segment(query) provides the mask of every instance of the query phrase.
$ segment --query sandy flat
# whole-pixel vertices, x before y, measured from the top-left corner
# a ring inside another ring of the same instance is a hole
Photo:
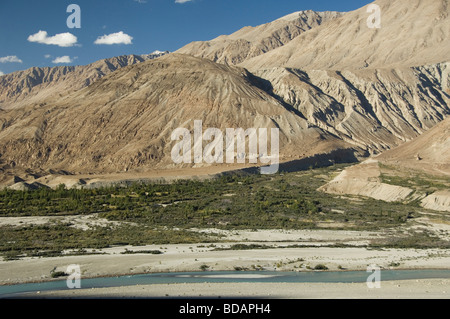
[[[383,269],[449,269],[450,261],[450,249],[370,249],[360,246],[387,233],[351,231],[317,230],[266,230],[252,231],[248,230],[232,231],[205,229],[204,232],[220,232],[228,242],[219,243],[156,245],[138,246],[124,246],[95,250],[87,249],[94,255],[69,256],[42,258],[26,258],[10,261],[0,261],[0,285],[54,280],[50,277],[52,271],[65,271],[69,265],[79,265],[81,270],[81,280],[88,278],[150,273],[173,272],[196,272],[206,265],[209,271],[233,271],[237,267],[248,270],[293,271],[309,272],[317,265],[323,264],[331,271],[357,270],[366,271],[369,265],[375,265]],[[427,298],[448,298],[449,279],[433,280],[386,282],[381,290],[369,290],[365,284],[327,284],[313,283],[291,284],[286,283],[206,284],[171,284],[110,288],[56,292],[43,292],[37,297],[156,297],[175,296],[195,297],[202,296],[256,297],[291,298]],[[229,250],[231,246],[238,243],[247,245],[254,244],[266,246],[267,249]],[[327,244],[345,243],[354,247],[326,247]],[[163,254],[149,254],[142,251],[159,250]],[[127,250],[136,252],[133,254],[121,254]],[[238,276],[249,275],[244,272]]]
[[[447,269],[450,264],[450,251],[437,249],[424,250],[404,249],[369,250],[357,247],[353,248],[310,247],[306,248],[279,248],[248,250],[232,250],[216,251],[203,245],[172,245],[156,246],[152,245],[140,247],[119,247],[97,251],[105,254],[99,255],[93,255],[41,258],[27,258],[20,260],[0,262],[0,284],[7,284],[51,280],[51,270],[65,271],[69,265],[76,264],[80,266],[83,278],[146,273],[169,272],[181,272],[200,271],[201,265],[207,265],[209,270],[220,271],[230,271],[238,267],[250,270],[260,267],[267,270],[288,271],[307,271],[319,264],[324,264],[331,270],[366,270],[368,265],[376,265],[386,269],[392,268],[392,264],[398,263],[397,269]],[[161,250],[164,254],[156,255],[142,253],[138,254],[121,254],[125,249],[144,250]],[[287,245],[291,243],[276,243],[280,245]]]
[[[124,287],[68,290],[60,292],[44,292],[27,294],[26,297],[53,298],[75,298],[79,297],[88,298],[158,298],[162,297],[200,298],[239,298],[302,299],[347,299],[351,298],[360,299],[399,299],[418,298],[450,299],[450,279],[427,279],[425,280],[414,280],[382,282],[380,288],[369,289],[365,283],[351,283],[347,284],[339,283],[257,283],[250,284],[246,283],[220,283],[178,284],[142,285]]]
[[[0,217],[0,227],[5,226],[20,226],[24,227],[32,225],[44,225],[60,223],[66,224],[69,223],[72,227],[84,230],[87,230],[96,226],[102,227],[123,224],[123,222],[109,221],[103,218],[99,218],[94,215],[72,215],[67,216],[36,216],[14,217]]]

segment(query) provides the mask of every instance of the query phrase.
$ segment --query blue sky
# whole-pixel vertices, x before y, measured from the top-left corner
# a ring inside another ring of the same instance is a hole
[[[230,34],[245,26],[254,26],[272,21],[287,14],[297,11],[310,9],[318,11],[332,10],[337,11],[349,11],[357,9],[373,1],[371,0],[251,0],[68,0],[0,0],[0,75],[36,66],[77,65],[85,65],[101,59],[126,54],[141,54],[150,53],[156,50],[165,50],[174,51],[192,41],[210,40],[222,34]],[[81,10],[81,28],[69,28],[66,22],[71,13],[67,13],[67,7],[71,4],[77,4]]]

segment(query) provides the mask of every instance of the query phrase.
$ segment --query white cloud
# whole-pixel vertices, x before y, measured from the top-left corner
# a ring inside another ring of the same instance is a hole
[[[147,1],[145,0],[134,0],[134,1],[142,4],[143,3],[147,3]]]
[[[4,74],[1,70],[0,72],[0,76],[3,76]]]
[[[23,61],[16,56],[7,56],[5,57],[0,57],[0,63],[11,63],[15,62],[18,63],[22,63]]]
[[[51,55],[49,54],[47,54],[43,56],[47,59],[51,58]]]
[[[58,64],[59,63],[71,63],[74,61],[68,56],[60,56],[62,57],[58,57],[53,60],[52,63]]]
[[[194,1],[192,0],[175,0],[175,4],[176,3],[184,4],[183,3]]]
[[[52,45],[56,45],[62,47],[69,47],[73,46],[78,43],[77,42],[77,37],[70,33],[65,33],[57,34],[53,36],[49,37],[47,32],[45,31],[41,31],[41,30],[37,33],[29,36],[28,39],[29,42],[35,42],[43,44]]]
[[[130,36],[122,32],[121,30],[120,32],[115,33],[98,37],[94,44],[104,44],[108,45],[117,44],[124,44],[129,45],[127,44],[132,44],[132,39],[134,38]]]

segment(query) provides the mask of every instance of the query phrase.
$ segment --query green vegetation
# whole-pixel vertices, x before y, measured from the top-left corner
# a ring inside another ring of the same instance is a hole
[[[411,170],[402,170],[402,168],[390,166],[385,164],[379,163],[379,166],[381,170],[381,182],[388,184],[393,185],[411,188],[415,190],[426,194],[430,194],[436,191],[442,190],[446,190],[450,188],[450,178],[443,176],[434,176],[428,175],[422,172],[418,172]]]
[[[207,271],[210,267],[207,265],[206,264],[202,264],[199,269],[203,271]]]
[[[156,227],[199,228],[244,229],[310,229],[319,228],[319,222],[328,222],[345,223],[345,229],[373,229],[396,226],[405,222],[409,213],[416,210],[400,203],[395,204],[369,199],[354,201],[323,193],[315,190],[327,181],[323,176],[330,176],[341,167],[337,166],[299,173],[279,174],[274,176],[254,175],[229,175],[207,181],[181,181],[171,184],[135,184],[128,187],[114,187],[95,189],[67,189],[63,187],[53,190],[44,188],[32,191],[18,191],[4,190],[0,191],[0,217],[86,215],[94,214],[112,221],[132,222],[141,225]]]
[[[330,167],[300,172],[271,175],[225,175],[212,180],[202,181],[185,180],[167,184],[136,184],[126,187],[109,187],[94,189],[67,189],[61,186],[54,190],[45,188],[27,191],[0,190],[0,217],[93,215],[116,223],[83,230],[74,227],[70,224],[55,223],[31,226],[0,226],[0,254],[7,259],[14,259],[26,256],[57,256],[63,254],[83,254],[87,248],[98,249],[120,245],[135,245],[189,243],[213,243],[221,240],[217,234],[193,232],[193,228],[212,228],[233,230],[244,229],[317,229],[325,226],[329,229],[364,230],[376,230],[401,226],[409,219],[420,216],[417,205],[385,202],[372,199],[336,196],[316,191],[346,166],[337,165]],[[234,245],[231,249],[262,249],[267,248]],[[403,244],[397,241],[396,246]]]
[[[276,248],[273,246],[264,245],[254,244],[235,244],[228,248],[217,248],[213,249],[216,251],[231,250],[250,250],[261,249],[265,249]]]
[[[319,264],[315,266],[314,269],[315,270],[328,270],[328,267],[322,264]]]
[[[120,253],[123,254],[155,254],[155,255],[159,254],[163,254],[164,253],[159,250],[138,250],[136,251],[125,249],[126,250]]]
[[[387,266],[392,267],[399,267],[400,265],[401,264],[396,262],[392,262]]]
[[[51,277],[54,278],[64,277],[68,276],[68,274],[62,271],[56,271],[58,272],[53,272],[51,273]]]
[[[61,256],[64,250],[70,250],[86,248],[93,248],[98,249],[124,245],[131,245],[138,246],[150,244],[190,243],[205,242],[210,242],[212,237],[207,237],[199,233],[183,230],[163,230],[159,231],[149,227],[124,225],[119,227],[98,227],[87,230],[83,230],[71,227],[66,224],[61,224],[57,225],[53,225],[18,227],[1,227],[0,236],[0,253],[8,260],[16,259],[22,257],[34,257],[39,256],[46,257]]]
[[[234,270],[237,271],[248,271],[249,269],[245,267],[238,266],[234,266]]]
[[[450,249],[450,241],[446,240],[443,240],[438,237],[433,235],[426,231],[410,231],[409,233],[401,235],[388,238],[376,239],[371,242],[370,247],[375,248],[408,248],[427,249],[431,248]]]

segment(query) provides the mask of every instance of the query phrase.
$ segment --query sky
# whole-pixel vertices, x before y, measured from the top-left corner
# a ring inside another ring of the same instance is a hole
[[[172,52],[193,41],[201,41],[210,40],[222,34],[230,34],[246,26],[255,26],[269,22],[291,13],[302,10],[329,11],[353,11],[373,1],[371,0],[188,0],[24,0],[0,0],[0,75],[35,67],[66,65],[85,65],[101,59],[127,54],[146,54],[158,50]]]

